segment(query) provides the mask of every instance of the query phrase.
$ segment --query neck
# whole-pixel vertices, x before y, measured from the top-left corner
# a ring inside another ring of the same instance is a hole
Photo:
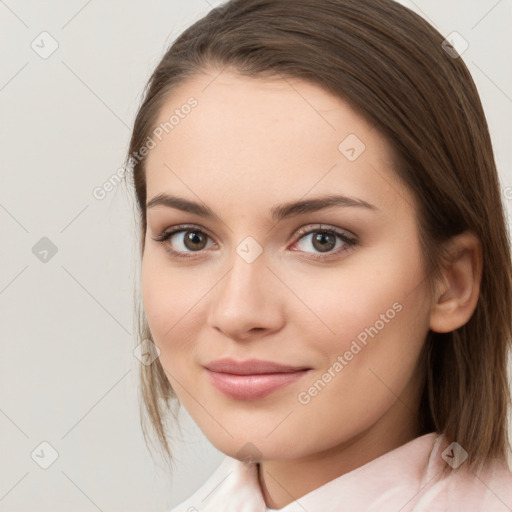
[[[392,408],[376,423],[366,430],[325,451],[297,459],[290,459],[267,461],[263,461],[258,464],[258,475],[260,487],[267,507],[279,509],[300,498],[312,491],[333,480],[410,441],[418,436],[419,428],[416,418],[411,415],[411,411],[398,399]],[[402,416],[397,428],[397,411],[392,409],[398,409],[398,416]]]

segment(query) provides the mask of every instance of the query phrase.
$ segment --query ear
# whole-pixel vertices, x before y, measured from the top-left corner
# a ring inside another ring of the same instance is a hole
[[[477,237],[468,231],[454,237],[448,241],[450,258],[442,272],[442,276],[436,284],[436,293],[432,300],[432,305],[430,317],[430,330],[437,332],[444,333],[453,331],[467,323],[475,310],[479,295],[483,262],[481,245]]]

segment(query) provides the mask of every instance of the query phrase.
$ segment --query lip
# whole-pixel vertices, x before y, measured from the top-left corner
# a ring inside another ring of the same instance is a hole
[[[284,365],[270,361],[256,360],[237,361],[230,359],[222,359],[204,365],[211,382],[217,389],[230,398],[242,400],[252,400],[262,398],[301,379],[312,368]]]

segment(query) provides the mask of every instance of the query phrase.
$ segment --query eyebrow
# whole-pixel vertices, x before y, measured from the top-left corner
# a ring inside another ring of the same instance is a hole
[[[270,208],[271,216],[274,222],[307,213],[314,212],[327,208],[335,206],[342,207],[358,207],[367,209],[373,211],[379,211],[378,207],[363,200],[356,198],[339,195],[326,195],[320,197],[289,202]],[[176,209],[219,221],[221,220],[207,205],[199,203],[183,198],[164,193],[160,193],[146,204],[147,209],[153,208],[157,206],[163,206]]]

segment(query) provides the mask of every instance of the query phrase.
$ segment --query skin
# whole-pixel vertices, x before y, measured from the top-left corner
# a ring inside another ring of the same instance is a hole
[[[394,176],[391,150],[380,134],[342,100],[316,86],[300,80],[243,77],[227,70],[196,76],[175,90],[161,111],[158,122],[164,122],[193,95],[199,104],[151,150],[146,163],[148,201],[164,192],[209,206],[221,220],[206,218],[163,205],[148,208],[141,280],[144,307],[153,338],[160,351],[159,359],[179,399],[212,444],[226,454],[240,459],[249,450],[259,462],[259,482],[268,507],[280,508],[328,482],[417,437],[421,371],[418,358],[429,328],[445,333],[467,322],[477,302],[480,266],[477,240],[466,234],[454,241],[454,264],[447,269],[434,297],[428,295],[420,249],[414,199]],[[211,384],[203,365],[224,356],[240,360],[253,358],[312,368],[302,379],[261,399],[245,401],[226,397]],[[397,303],[402,307],[354,357],[307,404],[299,403],[298,394],[308,390],[350,347],[353,340]],[[357,198],[374,205],[376,209],[335,206],[273,222],[269,209],[278,204],[335,193]],[[313,242],[314,234],[296,235],[300,227],[318,231],[320,226],[336,228],[358,240],[353,247],[338,239],[335,248],[323,254]],[[161,244],[153,238],[183,222],[204,233],[204,247],[198,251],[184,244],[183,231]],[[350,162],[337,147],[350,134],[356,134],[366,147],[357,159]],[[264,251],[250,264],[237,254],[237,246],[250,235]],[[189,259],[173,257],[165,250],[166,246],[193,256]]]

